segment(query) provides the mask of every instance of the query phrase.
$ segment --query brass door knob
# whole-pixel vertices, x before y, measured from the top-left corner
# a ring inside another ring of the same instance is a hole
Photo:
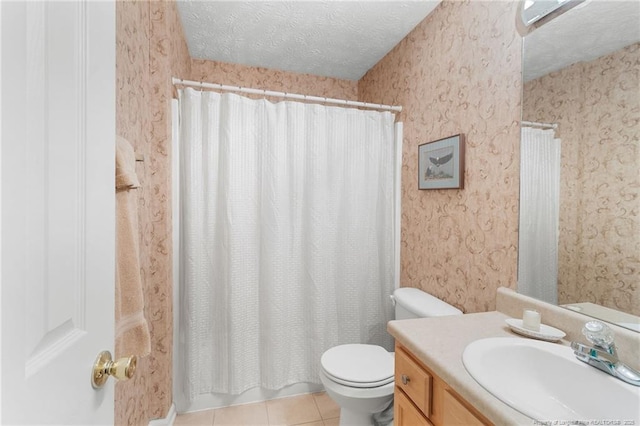
[[[99,389],[105,384],[109,376],[112,376],[118,380],[126,380],[131,378],[135,372],[137,364],[137,356],[133,355],[128,357],[123,357],[113,362],[111,353],[108,351],[103,351],[97,357],[93,367],[91,382],[94,389]]]

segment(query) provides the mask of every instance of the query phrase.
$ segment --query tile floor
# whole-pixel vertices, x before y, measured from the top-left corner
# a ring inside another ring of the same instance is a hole
[[[262,402],[221,408],[193,413],[178,415],[173,426],[213,426],[224,425],[247,426],[271,426],[275,425],[282,426],[302,426],[337,426],[339,422],[339,407],[325,392],[301,395]]]

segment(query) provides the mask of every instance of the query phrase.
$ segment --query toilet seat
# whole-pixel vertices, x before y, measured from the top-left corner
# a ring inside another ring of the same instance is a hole
[[[383,386],[389,383],[393,382],[394,378],[393,376],[383,380],[375,382],[357,382],[344,380],[336,377],[327,372],[324,368],[323,370],[324,374],[331,380],[335,382],[344,386],[352,387],[357,388],[371,388]]]
[[[329,379],[345,386],[360,388],[371,388],[385,385],[394,381],[394,358],[390,353],[380,346],[363,344],[347,344],[334,347],[326,351],[321,358],[322,370]]]

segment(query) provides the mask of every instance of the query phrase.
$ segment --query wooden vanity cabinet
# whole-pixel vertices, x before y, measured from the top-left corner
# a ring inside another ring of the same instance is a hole
[[[418,360],[406,349],[396,343],[395,362],[394,422],[395,426],[438,426],[463,425],[467,426],[478,425],[493,425],[485,417],[461,397],[442,380]]]

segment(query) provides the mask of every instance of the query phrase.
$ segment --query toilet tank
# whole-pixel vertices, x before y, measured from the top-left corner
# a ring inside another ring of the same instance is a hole
[[[403,319],[422,318],[453,315],[461,315],[462,311],[435,297],[419,289],[408,287],[395,289],[392,299],[393,298],[395,305],[395,320]]]

